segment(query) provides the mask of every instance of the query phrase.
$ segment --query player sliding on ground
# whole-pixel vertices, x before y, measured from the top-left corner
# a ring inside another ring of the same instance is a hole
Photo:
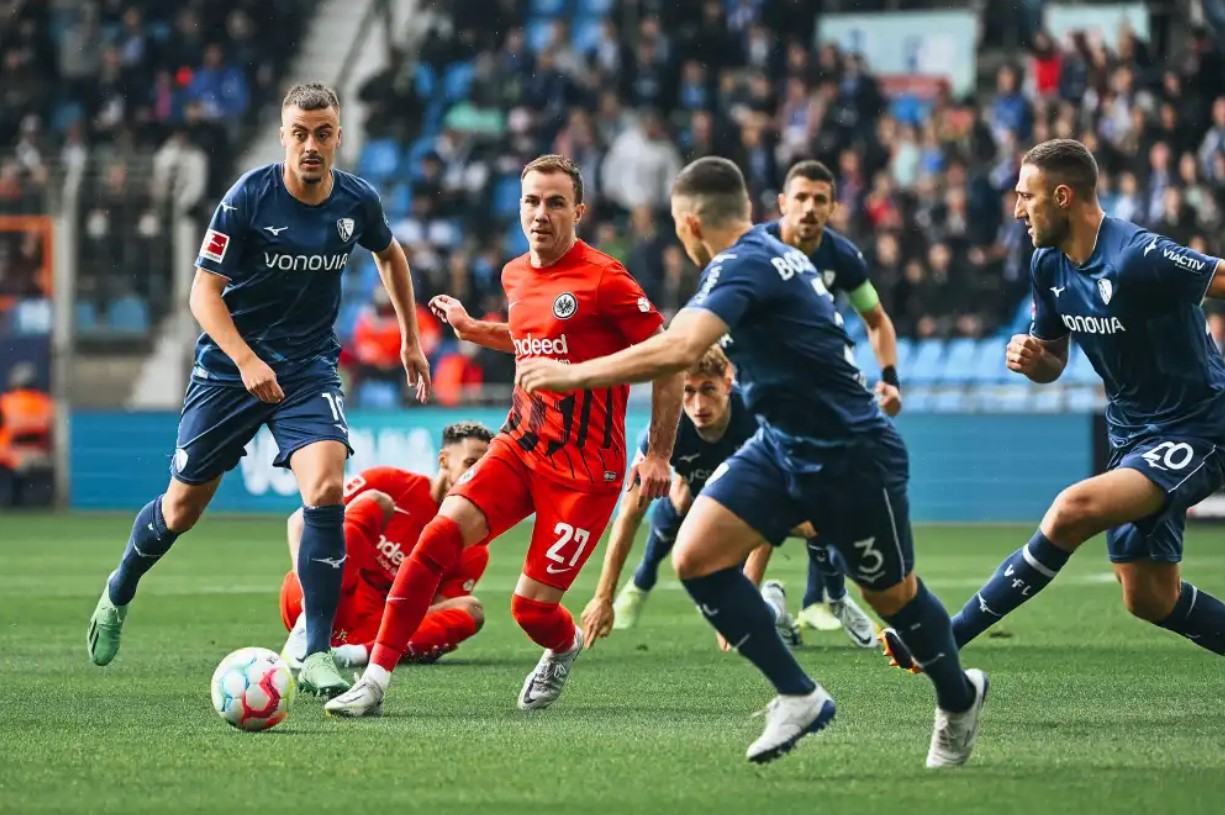
[[[1081,545],[1102,531],[1126,607],[1135,616],[1172,631],[1217,654],[1225,654],[1225,604],[1180,578],[1186,510],[1225,486],[1225,365],[1208,332],[1200,304],[1204,297],[1225,298],[1225,264],[1130,223],[1104,215],[1096,194],[1097,166],[1091,153],[1078,142],[1060,139],[1041,143],[1024,156],[1017,188],[1016,218],[1026,222],[1037,250],[1030,265],[1035,316],[1030,334],[1013,337],[1007,349],[1007,368],[1041,384],[1055,381],[1065,369],[1072,334],[1103,380],[1109,402],[1106,414],[1112,451],[1108,472],[1072,485],[1059,494],[1028,543],[1008,557],[952,621],[957,647],[963,647],[1049,584]],[[904,630],[882,632],[886,649],[902,667],[919,668]]]
[[[733,384],[731,365],[717,343],[685,372],[683,410],[671,462],[675,475],[670,494],[652,503],[649,531],[643,556],[630,581],[613,602],[613,595],[635,536],[648,511],[636,499],[635,487],[631,487],[629,498],[622,503],[612,529],[595,595],[582,615],[584,636],[589,648],[596,638],[606,636],[611,628],[626,629],[634,627],[657,580],[659,566],[669,554],[681,524],[694,499],[702,491],[710,474],[758,431],[758,423]],[[799,645],[799,635],[792,616],[787,610],[783,588],[776,580],[763,583],[762,592],[775,617],[781,635],[790,644]],[[844,601],[861,620],[870,644],[876,644],[873,622],[848,598]],[[640,441],[639,455],[644,455],[649,445],[645,431]],[[751,576],[755,583],[761,583],[763,567]]]
[[[493,434],[477,422],[459,422],[443,429],[436,474],[432,478],[392,467],[366,469],[347,484],[344,493],[346,554],[341,597],[332,632],[333,655],[342,667],[366,666],[378,630],[387,596],[401,563],[410,556],[425,525],[435,516],[446,493],[486,452]],[[481,628],[484,618],[481,604],[471,593],[488,564],[488,548],[482,545],[467,549],[459,562],[445,574],[422,623],[407,646],[402,661],[431,662],[452,651]],[[306,647],[305,617],[302,613],[302,588],[293,569],[285,576],[280,597],[281,618],[290,634],[281,655],[293,669],[298,669]],[[296,563],[303,526],[300,510],[289,518],[288,533],[291,562]]]
[[[510,415],[486,457],[453,488],[399,572],[390,593],[369,666],[353,689],[328,703],[324,709],[332,715],[361,716],[380,713],[385,691],[405,645],[418,629],[444,573],[460,559],[464,549],[499,536],[534,512],[536,517],[525,565],[512,598],[511,614],[528,636],[545,650],[535,669],[525,678],[517,704],[522,710],[545,708],[558,699],[583,645],[582,634],[560,602],[596,546],[614,510],[626,468],[625,410],[629,386],[609,386],[567,394],[515,391]],[[526,165],[521,176],[520,220],[531,250],[506,265],[501,276],[509,311],[509,323],[474,321],[456,300],[441,296],[430,303],[462,339],[516,355],[518,360],[540,357],[574,363],[617,351],[661,332],[662,318],[627,271],[615,260],[577,239],[574,228],[584,213],[582,178],[574,163],[561,156],[543,156]],[[679,370],[660,376],[654,385],[650,444],[646,456],[630,471],[644,501],[666,495],[681,399]]]
[[[616,354],[569,366],[541,358],[520,361],[517,384],[527,392],[561,392],[655,379],[691,366],[712,343],[724,337],[748,406],[763,425],[756,435],[711,475],[681,527],[672,555],[678,576],[707,620],[769,679],[779,694],[767,707],[765,733],[747,749],[749,761],[766,762],[787,753],[804,735],[822,730],[835,717],[834,699],[805,673],[779,637],[763,599],[738,567],[761,542],[779,544],[796,525],[808,520],[834,543],[870,605],[890,624],[906,632],[935,687],[938,707],[927,762],[932,767],[960,765],[971,755],[988,686],[981,670],[962,671],[946,611],[912,571],[913,553],[907,501],[908,462],[906,447],[847,355],[849,340],[837,320],[833,300],[807,256],[752,227],[747,189],[739,169],[727,159],[707,157],[689,164],[673,182],[672,207],[678,236],[692,260],[704,269],[698,291],[664,334]]]
[[[87,642],[90,659],[99,666],[112,662],[119,648],[121,631],[140,579],[204,513],[225,472],[235,467],[260,427],[267,424],[280,448],[274,464],[293,470],[303,501],[303,528],[296,569],[306,595],[307,654],[298,681],[303,692],[332,696],[348,688],[329,651],[333,620],[340,595],[345,552],[343,490],[345,460],[350,452],[342,386],[336,369],[340,346],[333,329],[341,298],[341,276],[357,244],[374,253],[379,273],[392,299],[403,337],[401,356],[408,380],[423,402],[429,394],[429,371],[418,341],[412,285],[405,255],[391,234],[377,193],[365,180],[332,168],[341,137],[339,102],[333,90],[316,84],[293,86],[283,100],[281,132],[285,161],[251,170],[229,190],[215,212],[200,250],[190,300],[191,312],[203,328],[179,426],[168,489],[140,510],[120,564],[110,577],[89,623]]]
[[[762,227],[773,236],[807,255],[831,294],[843,293],[863,321],[881,373],[875,392],[884,412],[891,417],[897,416],[902,406],[897,368],[897,341],[894,326],[869,278],[862,252],[854,243],[826,225],[837,207],[835,179],[830,170],[821,162],[805,159],[788,170],[777,204],[783,217]],[[802,626],[829,631],[841,626],[856,645],[869,649],[876,645],[876,627],[847,597],[845,576],[835,549],[824,534],[807,541],[809,556],[807,584],[798,620]]]

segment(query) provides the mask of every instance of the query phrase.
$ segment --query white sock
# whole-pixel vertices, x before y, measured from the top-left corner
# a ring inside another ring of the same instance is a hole
[[[371,662],[366,668],[363,674],[363,678],[370,681],[379,686],[382,690],[386,691],[389,685],[392,674],[387,670],[381,666]]]

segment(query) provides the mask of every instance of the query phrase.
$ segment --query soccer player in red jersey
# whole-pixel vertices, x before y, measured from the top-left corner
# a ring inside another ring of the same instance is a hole
[[[565,394],[515,392],[509,417],[486,456],[447,496],[437,517],[427,525],[416,548],[400,570],[389,595],[371,662],[352,692],[336,697],[324,708],[329,715],[377,715],[402,647],[417,629],[444,573],[474,544],[498,536],[534,512],[536,519],[525,564],[512,599],[512,615],[526,634],[546,651],[523,685],[517,704],[522,710],[544,708],[556,701],[583,646],[582,634],[560,602],[599,541],[615,507],[626,468],[625,410],[629,388],[616,386]],[[662,318],[621,263],[577,239],[575,227],[585,212],[581,174],[569,159],[551,154],[532,161],[523,169],[520,220],[531,251],[504,266],[502,280],[508,305],[508,324],[473,320],[458,301],[441,295],[430,306],[453,327],[459,337],[524,358],[544,357],[564,362],[579,362],[634,345],[661,331]],[[653,382],[652,424],[647,455],[629,471],[644,501],[665,495],[670,485],[669,463],[680,413],[681,375],[672,373]]]
[[[447,491],[486,454],[493,433],[477,422],[460,422],[444,428],[438,460],[438,471],[432,478],[392,467],[371,467],[353,478],[344,487],[346,549],[341,598],[332,631],[333,654],[343,668],[366,665],[377,634],[387,595],[401,566],[417,544],[423,528],[436,514]],[[476,633],[483,624],[483,607],[471,593],[489,561],[486,546],[473,546],[446,572],[437,590],[430,595],[428,613],[404,650],[404,661],[433,661]],[[305,655],[305,629],[302,587],[292,569],[284,578],[280,598],[281,618],[291,634],[281,654],[293,668]],[[302,530],[301,512],[290,516],[288,532],[291,557],[295,563]]]

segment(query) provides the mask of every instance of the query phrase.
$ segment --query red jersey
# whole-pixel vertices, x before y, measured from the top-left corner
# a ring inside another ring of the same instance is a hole
[[[556,264],[543,268],[532,267],[529,254],[513,259],[503,268],[502,281],[508,305],[508,321],[517,359],[543,356],[571,364],[605,356],[647,339],[661,327],[664,320],[620,262],[579,240]],[[620,385],[566,394],[539,391],[532,396],[515,387],[512,409],[501,431],[521,452],[531,471],[584,492],[617,491],[626,471],[625,411],[630,387]]]
[[[424,527],[438,513],[439,505],[431,496],[429,477],[392,467],[376,467],[364,471],[350,480],[344,487],[343,500],[346,507],[366,491],[376,490],[387,494],[394,502],[393,516],[384,529],[379,530],[377,526],[381,519],[354,518],[355,522],[363,526],[362,534],[346,534],[346,555],[353,560],[360,580],[385,595],[389,590],[399,568],[414,548]],[[443,577],[444,584],[460,576],[464,563],[460,563]],[[462,582],[474,581],[481,576],[464,573]]]

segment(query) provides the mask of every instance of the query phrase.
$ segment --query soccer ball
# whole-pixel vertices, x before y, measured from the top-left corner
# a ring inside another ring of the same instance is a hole
[[[211,692],[214,708],[225,721],[236,728],[248,731],[260,731],[272,728],[285,719],[296,694],[296,683],[290,669],[275,652],[264,648],[249,647],[235,651],[223,659],[213,674],[211,685]]]

